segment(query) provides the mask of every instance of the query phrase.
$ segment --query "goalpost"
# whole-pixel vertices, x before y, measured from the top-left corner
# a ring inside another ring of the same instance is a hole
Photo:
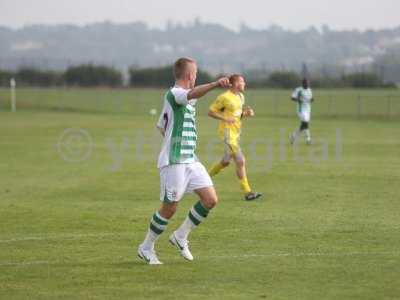
[[[14,78],[11,78],[10,81],[11,99],[11,110],[12,112],[16,112],[16,82]]]

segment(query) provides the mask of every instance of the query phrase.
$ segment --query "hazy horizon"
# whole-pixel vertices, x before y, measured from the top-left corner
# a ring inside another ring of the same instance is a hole
[[[239,28],[242,23],[254,29],[263,29],[273,25],[278,25],[286,29],[298,31],[313,26],[319,28],[324,24],[335,30],[361,30],[391,28],[400,26],[400,19],[397,14],[400,9],[400,2],[391,0],[372,1],[374,0],[355,1],[338,0],[334,2],[311,0],[306,0],[294,3],[288,0],[284,0],[271,4],[266,1],[247,0],[244,6],[224,0],[216,2],[212,0],[205,0],[201,2],[185,2],[186,7],[178,9],[182,1],[174,0],[163,2],[149,0],[144,3],[140,1],[118,0],[111,2],[104,0],[71,0],[67,2],[59,0],[38,0],[34,1],[20,0],[0,0],[0,25],[17,29],[26,26],[39,24],[48,25],[68,24],[83,25],[107,21],[119,24],[141,21],[154,28],[165,28],[168,21],[185,24],[191,22],[198,17],[202,22],[217,23],[234,30]],[[208,7],[213,7],[212,11]]]

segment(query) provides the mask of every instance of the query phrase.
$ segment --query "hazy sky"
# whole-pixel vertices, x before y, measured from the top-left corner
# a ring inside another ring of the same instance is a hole
[[[185,23],[198,16],[203,21],[216,22],[235,29],[242,23],[255,28],[264,28],[272,24],[277,24],[289,29],[303,29],[311,25],[319,26],[326,24],[335,29],[359,29],[392,27],[400,25],[400,0],[311,0],[280,0],[274,1],[264,0],[247,0],[243,1],[227,0],[198,0],[194,1],[164,0],[54,0],[0,0],[0,24],[12,27],[20,27],[24,25],[40,23],[45,24],[70,23],[77,24],[83,24],[108,20],[119,23],[138,21],[145,21],[153,27],[164,27],[168,20]]]

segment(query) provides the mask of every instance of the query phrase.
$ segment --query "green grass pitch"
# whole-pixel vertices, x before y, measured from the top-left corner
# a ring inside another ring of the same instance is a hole
[[[250,203],[243,201],[232,165],[214,179],[220,201],[207,220],[189,236],[195,261],[185,262],[168,242],[168,236],[181,222],[196,199],[192,194],[184,198],[176,215],[156,246],[162,265],[154,267],[145,264],[136,257],[137,246],[142,241],[152,213],[159,207],[159,180],[155,162],[159,143],[154,127],[157,116],[150,116],[150,108],[160,110],[162,90],[136,90],[22,89],[17,91],[18,113],[9,113],[9,90],[1,89],[0,94],[0,299],[372,299],[400,299],[400,93],[396,91],[317,91],[311,128],[315,143],[308,147],[302,142],[295,148],[288,145],[287,136],[298,124],[293,104],[289,99],[290,91],[249,90],[247,94],[248,103],[256,109],[256,118],[244,122],[242,145],[248,161],[249,181],[255,190],[266,193],[262,200]],[[216,139],[217,123],[206,116],[207,108],[215,93],[198,102],[199,157],[207,167],[218,158],[222,150]]]

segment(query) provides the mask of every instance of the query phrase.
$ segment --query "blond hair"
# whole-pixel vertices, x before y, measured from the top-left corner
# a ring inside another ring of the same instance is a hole
[[[236,82],[241,78],[245,79],[244,78],[244,76],[240,74],[234,74],[230,76],[229,79],[230,84],[234,84]]]
[[[183,57],[185,58],[179,58],[174,64],[173,69],[173,73],[176,80],[183,79],[183,77],[187,69],[188,65],[193,64],[191,63],[196,63],[196,61],[190,58],[189,58]]]

